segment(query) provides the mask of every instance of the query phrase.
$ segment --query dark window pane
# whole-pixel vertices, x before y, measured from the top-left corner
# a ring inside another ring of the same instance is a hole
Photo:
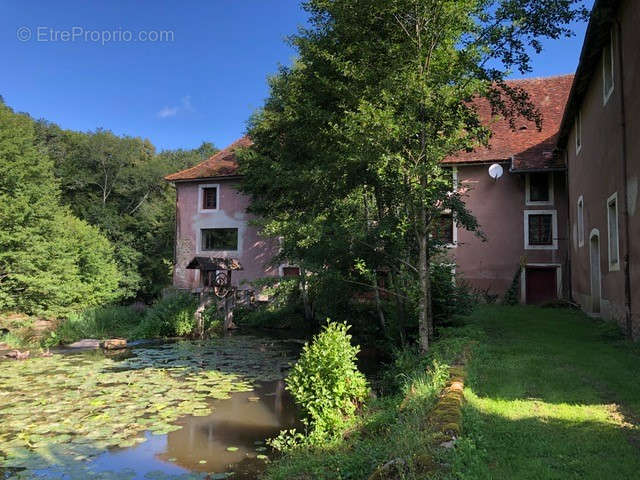
[[[434,228],[434,238],[440,242],[446,244],[453,244],[453,219],[451,214],[442,214],[435,223]]]
[[[297,267],[283,267],[283,276],[286,277],[296,277],[300,276],[300,269]]]
[[[549,201],[549,174],[545,173],[535,173],[530,175],[530,201],[544,202]]]
[[[202,251],[221,250],[238,250],[238,228],[218,228],[216,229],[202,229]]]
[[[217,209],[217,188],[203,188],[203,209]]]
[[[553,245],[552,218],[552,214],[534,214],[528,216],[529,236],[529,245]]]

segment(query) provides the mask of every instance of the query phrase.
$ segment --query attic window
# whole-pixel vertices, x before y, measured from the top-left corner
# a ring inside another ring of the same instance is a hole
[[[548,205],[553,204],[553,180],[552,173],[542,172],[538,172],[534,173],[528,173],[526,181],[526,205]]]
[[[529,128],[525,125],[523,125],[519,127],[519,130],[522,131],[526,130]]]

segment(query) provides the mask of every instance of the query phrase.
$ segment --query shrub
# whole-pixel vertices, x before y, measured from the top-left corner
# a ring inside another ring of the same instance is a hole
[[[164,297],[158,300],[152,307],[148,309],[140,328],[140,336],[147,338],[157,337],[182,336],[190,334],[195,329],[195,321],[194,314],[197,308],[198,303],[196,298],[192,295],[187,293],[175,293]]]
[[[102,339],[116,337],[122,337],[131,338],[142,319],[142,315],[131,308],[126,306],[110,306],[86,310],[80,313],[73,313],[57,327],[54,334],[46,340],[48,346],[57,343],[71,343],[84,338]]]
[[[364,375],[358,371],[356,364],[356,356],[360,348],[351,344],[351,337],[348,333],[349,327],[344,323],[328,322],[321,333],[315,336],[311,344],[305,344],[300,358],[293,368],[286,380],[287,388],[305,414],[304,424],[308,427],[308,434],[305,441],[311,444],[317,444],[337,437],[348,424],[359,403],[365,399],[368,389]],[[286,443],[282,435],[273,445],[278,446],[277,442]],[[295,431],[288,434],[295,435]]]

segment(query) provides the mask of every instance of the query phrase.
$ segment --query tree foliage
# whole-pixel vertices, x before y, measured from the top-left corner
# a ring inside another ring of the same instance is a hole
[[[0,105],[0,222],[0,310],[12,309],[30,313],[55,315],[108,302],[116,298],[120,274],[116,265],[112,246],[98,229],[75,217],[61,202],[60,187],[54,176],[53,164],[46,154],[37,148],[33,122],[26,116],[14,114],[7,106]]]
[[[189,167],[215,153],[216,149],[209,143],[203,143],[198,149],[156,152],[150,141],[135,137],[119,137],[109,131],[100,129],[86,133],[64,130],[51,123],[40,121],[35,124],[39,143],[54,162],[55,175],[59,179],[64,203],[69,205],[75,215],[100,228],[113,244],[118,265],[122,275],[119,284],[119,296],[123,299],[152,299],[170,282],[175,232],[175,195],[173,187],[163,180],[164,175]]]
[[[343,282],[370,283],[378,298],[377,272],[388,269],[392,284],[402,291],[402,280],[408,272],[419,285],[418,309],[420,346],[426,351],[433,332],[433,320],[430,266],[441,254],[443,243],[433,233],[443,213],[452,212],[459,227],[480,233],[478,223],[465,206],[463,191],[452,186],[451,173],[441,162],[458,152],[489,144],[490,128],[480,120],[475,100],[482,97],[488,99],[494,112],[513,120],[518,114],[541,124],[543,120],[525,91],[504,81],[514,67],[523,72],[530,71],[530,51],[540,51],[540,38],[569,35],[568,23],[586,14],[579,0],[360,0],[309,0],[303,4],[311,16],[309,27],[290,39],[300,54],[297,62],[271,79],[271,93],[263,108],[253,116],[248,130],[256,146],[243,156],[244,190],[253,197],[253,211],[264,218],[265,232],[283,237],[282,255],[297,261],[317,275],[337,274]],[[397,291],[398,309],[402,312],[403,292]]]

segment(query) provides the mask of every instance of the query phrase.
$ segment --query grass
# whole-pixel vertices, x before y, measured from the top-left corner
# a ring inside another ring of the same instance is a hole
[[[392,460],[401,459],[404,465],[402,474],[380,477],[387,478],[419,479],[436,472],[437,466],[434,462],[434,433],[427,427],[427,416],[449,376],[448,366],[459,356],[469,339],[466,335],[468,329],[458,329],[454,337],[449,329],[447,336],[435,344],[429,358],[421,358],[406,349],[398,353],[395,364],[387,371],[385,385],[392,393],[370,401],[357,417],[356,426],[347,431],[340,440],[320,447],[304,447],[288,452],[270,465],[263,478],[274,480],[366,479],[380,466]]]
[[[72,315],[67,319],[60,323],[55,332],[56,343],[68,344],[84,338],[103,339],[118,337],[131,338],[141,322],[142,314],[127,306],[111,306],[91,309]]]
[[[467,402],[463,412],[464,434],[451,458],[453,478],[492,479],[636,479],[640,471],[640,354],[637,346],[624,341],[611,326],[595,321],[576,311],[550,308],[486,306],[477,310],[469,320],[482,330],[480,341],[471,358],[465,394]]]

